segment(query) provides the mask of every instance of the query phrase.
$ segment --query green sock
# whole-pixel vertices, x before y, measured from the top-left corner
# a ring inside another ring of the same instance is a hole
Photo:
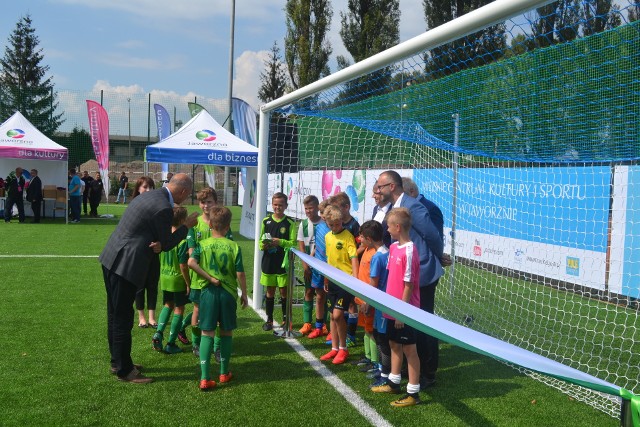
[[[220,371],[221,374],[229,374],[229,367],[230,359],[232,351],[232,336],[220,336],[220,350],[221,352]]]
[[[158,319],[158,322],[157,331],[162,333],[165,330],[166,324],[171,314],[171,308],[167,307],[168,306],[163,306],[163,308]]]
[[[303,322],[306,323],[312,323],[313,305],[313,300],[311,301],[306,301],[306,299],[303,303]]]
[[[181,329],[183,316],[181,315],[174,314],[171,324],[170,333],[168,341],[168,344],[175,344],[176,339],[178,334]]]
[[[213,337],[207,336],[206,335],[201,337],[200,352],[201,380],[210,380],[210,357],[212,352],[213,342]]]
[[[214,345],[213,350],[214,352],[222,350],[221,349],[221,342],[220,327],[218,326],[216,330],[216,331],[214,339]]]
[[[188,314],[183,318],[181,329],[183,330],[187,327],[191,325],[191,323],[193,312],[192,312]]]
[[[371,354],[370,357],[371,362],[376,364],[379,362],[377,345],[376,344],[375,339],[371,336],[367,334],[366,336],[365,334],[365,341],[367,338],[369,339],[370,351]]]
[[[371,360],[371,341],[369,337],[365,333],[363,341],[364,343],[364,355],[367,359]]]
[[[192,329],[192,345],[196,346],[200,346],[201,338],[201,331],[199,327],[193,326]]]

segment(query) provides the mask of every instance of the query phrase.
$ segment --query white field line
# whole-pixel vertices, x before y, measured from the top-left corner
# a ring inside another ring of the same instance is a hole
[[[350,404],[368,421],[375,427],[392,427],[392,424],[385,419],[353,390],[348,386],[330,370],[326,367],[309,351],[295,339],[291,338],[283,338],[302,358]],[[267,318],[266,313],[261,309],[255,311],[265,322]],[[251,299],[249,299],[248,307],[253,306]]]

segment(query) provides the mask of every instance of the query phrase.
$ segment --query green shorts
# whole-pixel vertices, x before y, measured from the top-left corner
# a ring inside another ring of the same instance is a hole
[[[195,289],[191,288],[190,290],[189,299],[191,302],[197,305],[199,304],[201,292],[201,289]]]
[[[190,301],[186,294],[186,291],[173,292],[171,291],[163,291],[163,304],[170,302],[174,303],[176,307],[181,307],[185,305]]]
[[[269,274],[261,273],[260,279],[260,283],[264,286],[269,286],[282,288],[287,286],[288,278],[288,274]]]
[[[237,325],[237,314],[236,316],[237,306],[236,297],[232,295],[221,286],[216,286],[210,285],[202,289],[200,296],[199,313],[199,326],[202,331],[215,331],[219,322],[222,330],[228,331],[236,329]]]

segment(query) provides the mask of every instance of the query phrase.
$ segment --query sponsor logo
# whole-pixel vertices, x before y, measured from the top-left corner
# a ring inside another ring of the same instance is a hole
[[[500,256],[504,255],[504,251],[502,250],[490,248],[485,248],[484,251],[485,254],[490,254]]]
[[[527,256],[526,257],[526,261],[531,263],[543,265],[548,267],[559,268],[560,268],[560,262],[535,257]]]
[[[216,134],[212,131],[207,129],[203,129],[203,130],[196,132],[196,138],[203,141],[208,141],[206,142],[212,141],[216,139]]]
[[[281,227],[279,231],[280,231],[280,234],[284,234],[286,232],[286,228],[285,227]]]
[[[473,247],[473,255],[476,256],[481,257],[482,255],[482,248],[480,244],[479,240],[475,240],[475,243]]]
[[[256,180],[252,180],[252,181],[249,194],[250,202],[250,207],[253,207],[255,201],[256,189]]]
[[[16,129],[11,129],[7,131],[6,135],[11,138],[16,139],[22,138],[25,136],[25,132],[23,130],[15,128]]]
[[[341,242],[337,242],[336,245],[336,249],[341,250],[343,247],[343,243]]]
[[[524,258],[525,252],[524,250],[520,249],[516,249],[514,252],[514,260],[519,263],[521,263]]]
[[[288,195],[288,200],[291,200],[293,197],[294,192],[293,189],[293,181],[291,177],[290,177],[288,181],[287,180],[286,191]]]
[[[579,276],[580,270],[580,259],[576,257],[573,257],[567,256],[566,261],[566,273],[569,275],[575,276]]]

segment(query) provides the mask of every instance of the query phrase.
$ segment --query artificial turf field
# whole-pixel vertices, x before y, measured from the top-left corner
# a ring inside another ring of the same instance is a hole
[[[156,380],[150,385],[138,385],[119,382],[110,374],[106,334],[105,290],[97,257],[125,206],[102,206],[101,212],[116,214],[116,219],[83,219],[80,224],[65,225],[61,219],[35,224],[0,224],[0,287],[2,294],[0,334],[4,339],[0,349],[0,398],[2,426],[56,425],[176,425],[277,426],[370,425],[368,421],[283,340],[261,330],[262,319],[250,308],[239,312],[239,328],[234,332],[233,381],[207,393],[198,391],[199,363],[186,345],[184,353],[173,355],[160,354],[151,349],[152,329],[133,328],[133,354],[134,362],[145,365],[145,373]],[[411,408],[393,408],[388,404],[395,396],[374,394],[368,390],[369,380],[352,365],[324,365],[380,415],[380,425],[486,426],[616,426],[617,420],[532,379],[501,363],[450,345],[442,344],[437,385],[421,393],[422,404]],[[239,209],[235,208],[232,229],[242,247],[249,291],[252,285],[253,242],[238,236]],[[328,350],[320,340],[297,340],[317,358]],[[351,359],[359,359],[364,351],[361,345],[351,348]],[[300,312],[296,311],[293,316],[299,327]],[[214,378],[218,366],[213,362]]]

